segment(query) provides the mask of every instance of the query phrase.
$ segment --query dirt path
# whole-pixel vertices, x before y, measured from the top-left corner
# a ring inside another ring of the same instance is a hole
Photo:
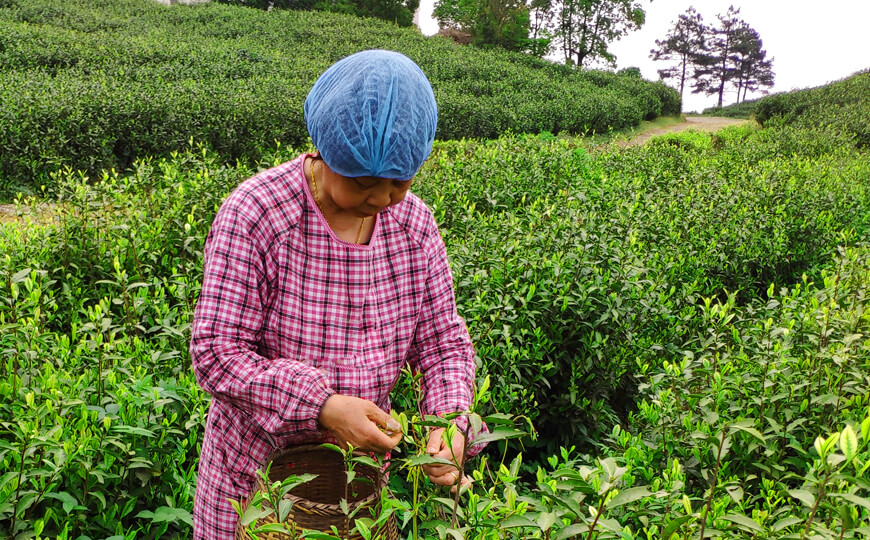
[[[719,117],[695,116],[686,116],[686,122],[648,131],[630,139],[618,142],[619,146],[633,146],[642,145],[655,136],[687,130],[691,130],[707,132],[714,132],[725,127],[749,123],[750,120]]]

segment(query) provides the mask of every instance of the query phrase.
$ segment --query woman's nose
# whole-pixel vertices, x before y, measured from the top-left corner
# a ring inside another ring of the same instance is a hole
[[[392,187],[386,182],[385,185],[378,185],[369,197],[367,202],[373,206],[383,208],[389,205],[391,201]]]

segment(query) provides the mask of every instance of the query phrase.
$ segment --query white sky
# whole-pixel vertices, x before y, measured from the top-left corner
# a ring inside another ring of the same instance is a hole
[[[654,62],[649,59],[649,51],[655,47],[655,39],[664,39],[678,17],[693,5],[709,26],[718,23],[717,14],[724,14],[730,5],[740,8],[740,17],[760,33],[768,58],[772,57],[775,82],[772,93],[822,85],[870,67],[870,0],[826,0],[822,3],[805,0],[656,0],[640,0],[646,12],[646,22],[642,29],[613,44],[610,49],[617,57],[617,68],[633,66],[640,68],[645,79],[658,80],[657,70],[668,66],[663,62]],[[717,97],[693,94],[687,89],[684,98],[683,111],[700,111],[704,108],[716,105]],[[439,28],[430,15],[435,0],[420,0],[420,26],[425,35],[435,34]],[[725,105],[736,101],[735,90],[724,95]],[[750,94],[748,98],[761,97]]]

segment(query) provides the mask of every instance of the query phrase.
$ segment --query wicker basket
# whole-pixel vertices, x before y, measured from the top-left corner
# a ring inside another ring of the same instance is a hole
[[[333,525],[339,532],[340,538],[351,540],[364,540],[357,532],[348,536],[348,529],[353,530],[356,517],[374,518],[372,511],[380,500],[380,491],[385,488],[385,480],[381,470],[360,464],[355,464],[356,479],[348,486],[346,482],[346,468],[341,455],[336,451],[318,446],[309,445],[290,448],[272,454],[267,462],[271,462],[269,476],[270,482],[281,481],[292,475],[315,474],[316,478],[291,490],[284,498],[294,501],[285,523],[296,523],[297,528],[315,530],[331,534]],[[386,522],[372,537],[383,540],[398,540],[398,532],[395,518],[391,516]],[[256,535],[263,540],[288,540],[290,536],[283,533],[265,533]],[[347,486],[347,507],[350,514],[359,509],[352,519],[348,520],[338,504],[346,495],[345,486]],[[252,539],[240,522],[236,528],[235,540],[247,540]],[[273,514],[258,520],[253,528],[277,522],[277,516]],[[258,473],[253,493],[266,490]]]

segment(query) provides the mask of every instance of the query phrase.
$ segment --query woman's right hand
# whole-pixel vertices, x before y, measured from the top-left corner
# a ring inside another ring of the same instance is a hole
[[[326,401],[320,412],[318,420],[321,425],[330,431],[344,449],[350,444],[357,449],[384,454],[396,446],[402,437],[401,426],[389,415],[372,402],[361,398],[339,394],[333,394]]]

